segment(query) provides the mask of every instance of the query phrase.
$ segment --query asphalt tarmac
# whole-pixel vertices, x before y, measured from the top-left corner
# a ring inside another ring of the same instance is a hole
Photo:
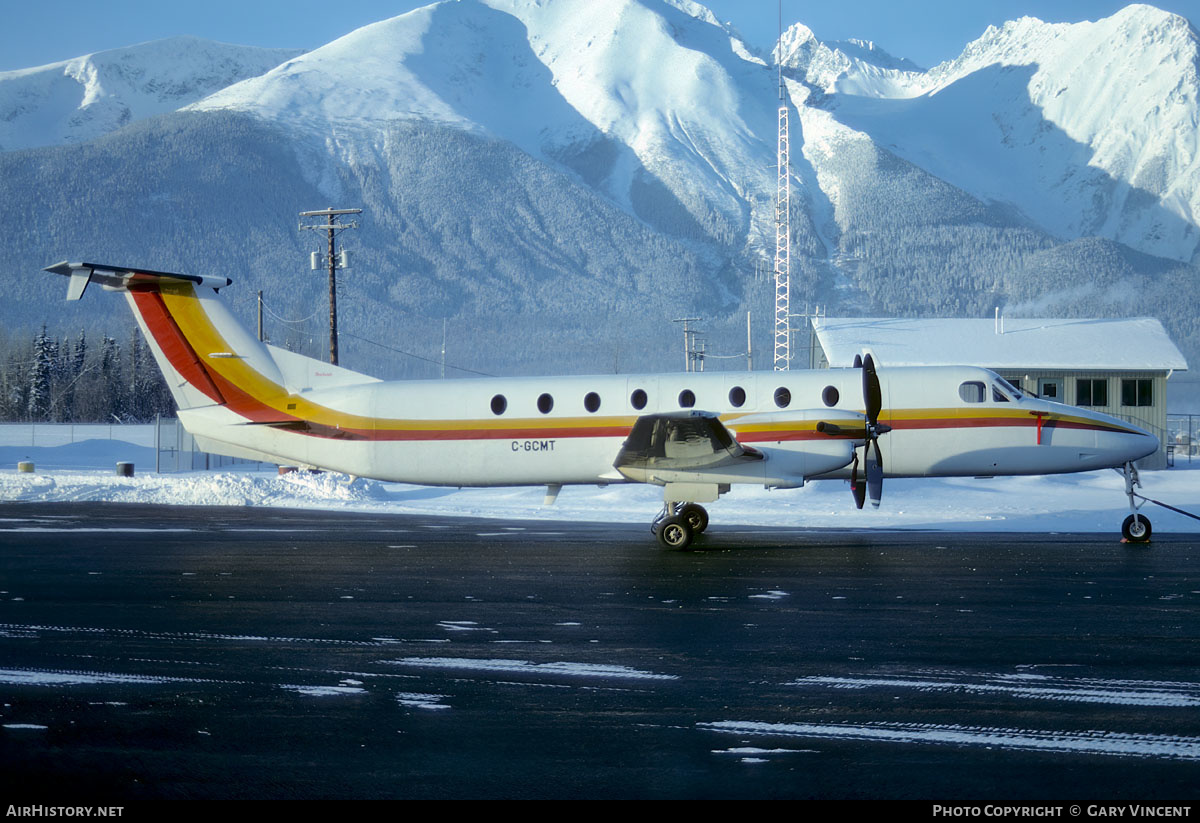
[[[1200,793],[1200,536],[1157,534],[1149,547],[1127,547],[1110,535],[1035,535],[758,529],[721,525],[718,505],[709,531],[685,554],[661,550],[646,527],[143,505],[0,503],[0,802],[118,802],[152,798],[875,798],[962,801],[1061,800],[1143,802],[1195,801]]]

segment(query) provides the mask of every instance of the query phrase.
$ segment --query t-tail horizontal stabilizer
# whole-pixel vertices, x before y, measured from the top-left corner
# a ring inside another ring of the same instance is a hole
[[[211,288],[216,290],[232,283],[229,278],[172,273],[84,262],[74,263],[66,261],[44,268],[44,271],[69,277],[67,300],[80,300],[90,282],[99,282],[102,286],[111,290],[127,290],[130,285],[166,281],[182,281]]]

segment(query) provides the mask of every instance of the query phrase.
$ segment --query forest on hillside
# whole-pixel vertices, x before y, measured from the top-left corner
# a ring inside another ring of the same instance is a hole
[[[140,335],[135,332],[124,345],[107,334],[94,342],[82,330],[72,339],[63,339],[50,335],[44,326],[32,339],[21,339],[12,335],[0,339],[0,421],[9,422],[139,423],[153,421],[156,415],[175,416],[175,406],[159,370]]]

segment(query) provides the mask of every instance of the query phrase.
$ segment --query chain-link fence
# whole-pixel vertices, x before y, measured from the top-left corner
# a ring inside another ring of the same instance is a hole
[[[49,468],[70,469],[106,468],[115,461],[135,462],[139,470],[146,471],[152,467],[157,472],[198,471],[236,466],[251,467],[261,465],[251,461],[207,453],[197,448],[192,437],[175,418],[160,418],[153,424],[98,424],[20,423],[0,424],[0,453],[5,461],[27,460]]]
[[[1200,414],[1167,414],[1168,430],[1165,443],[1173,461],[1185,461],[1189,463],[1194,459],[1200,461],[1200,452],[1197,441],[1200,436]]]

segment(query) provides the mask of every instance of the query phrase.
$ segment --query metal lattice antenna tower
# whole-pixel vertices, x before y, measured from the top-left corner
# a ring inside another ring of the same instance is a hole
[[[782,75],[782,0],[778,3],[780,34],[776,49],[778,92],[780,104],[778,112],[777,185],[775,217],[776,245],[774,268],[775,302],[774,335],[774,371],[785,371],[790,369],[790,332],[789,326],[790,302],[790,202],[788,112]]]
[[[788,112],[785,104],[779,107],[779,125],[777,163],[777,186],[775,220],[776,236],[776,248],[774,265],[775,291],[774,355],[774,371],[784,371],[790,369],[790,333],[789,329],[790,279],[790,196],[789,163]]]

